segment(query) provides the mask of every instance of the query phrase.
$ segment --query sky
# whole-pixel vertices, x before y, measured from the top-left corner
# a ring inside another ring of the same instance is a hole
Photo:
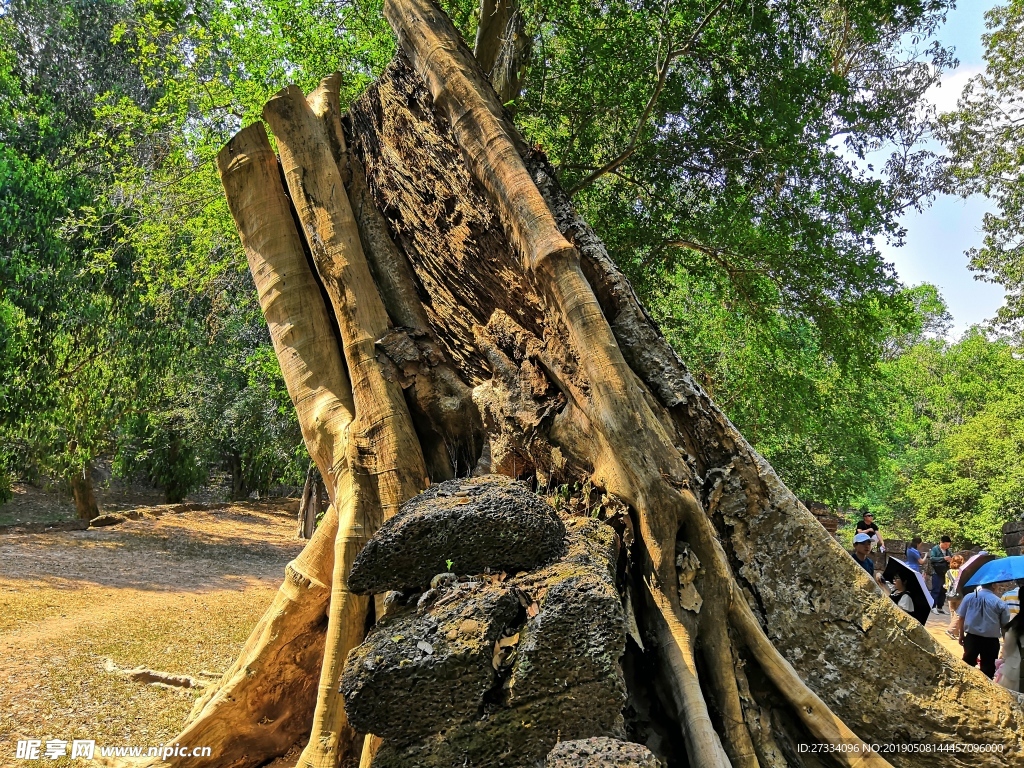
[[[967,266],[966,250],[982,243],[981,225],[983,215],[992,205],[985,197],[977,196],[967,199],[943,195],[921,213],[912,211],[900,220],[907,230],[905,245],[898,248],[883,244],[880,249],[886,259],[894,264],[902,281],[908,285],[930,282],[937,285],[948,305],[954,321],[952,335],[957,336],[972,325],[984,322],[994,316],[1003,299],[1002,286],[977,280]],[[981,36],[985,29],[983,13],[998,4],[992,0],[960,0],[957,9],[949,13],[945,25],[938,31],[938,38],[946,45],[955,47],[955,54],[960,63],[957,69],[945,73],[939,86],[930,90],[927,97],[941,112],[954,108],[963,85],[970,77],[983,71],[984,66]]]

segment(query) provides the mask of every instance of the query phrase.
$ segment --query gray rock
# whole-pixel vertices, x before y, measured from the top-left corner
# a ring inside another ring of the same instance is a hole
[[[89,521],[89,527],[100,527],[116,525],[125,522],[126,518],[123,516],[115,514],[104,514],[96,517]]]
[[[610,527],[594,519],[573,518],[568,521],[567,550],[564,558],[542,569],[519,576],[509,582],[537,603],[538,614],[527,621],[522,630],[517,659],[510,679],[509,700],[512,704],[563,692],[566,688],[593,682],[602,682],[613,702],[604,701],[617,713],[624,703],[626,692],[620,661],[625,648],[626,626],[624,611],[616,586],[615,571],[618,552],[616,535]]]
[[[560,742],[548,755],[544,768],[660,768],[661,763],[646,746],[605,737],[595,737],[581,740]]]
[[[524,612],[535,614],[518,627],[519,641],[508,649],[509,654],[478,716],[449,724],[414,742],[385,742],[373,763],[373,768],[448,768],[467,764],[479,768],[533,768],[541,762],[559,739],[575,739],[601,735],[625,735],[621,713],[627,695],[619,660],[625,648],[625,619],[615,584],[615,567],[618,551],[614,530],[595,520],[574,517],[567,522],[567,551],[564,558],[544,568],[509,580],[506,585],[525,603]]]
[[[350,590],[361,594],[425,588],[435,575],[450,570],[460,574],[528,570],[551,562],[561,554],[566,528],[551,506],[521,483],[498,474],[473,478],[450,480],[434,486],[404,504],[396,516],[385,522],[356,559],[349,580]]]
[[[470,582],[447,588],[424,612],[412,606],[400,608],[377,624],[363,643],[349,654],[340,684],[349,721],[357,731],[374,733],[399,746],[450,728],[456,724],[478,717],[486,696],[498,682],[492,662],[494,646],[504,629],[517,621],[521,608],[518,597],[505,585]]]

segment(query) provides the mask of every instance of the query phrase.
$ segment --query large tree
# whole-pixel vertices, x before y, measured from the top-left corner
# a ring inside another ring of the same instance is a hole
[[[301,766],[332,766],[361,753],[367,765],[378,743],[348,729],[338,683],[347,653],[363,636],[371,603],[346,587],[353,559],[377,525],[428,484],[467,471],[501,473],[546,484],[590,482],[624,507],[635,533],[626,585],[659,675],[655,688],[680,729],[690,766],[818,765],[792,746],[808,739],[838,746],[829,758],[848,766],[995,766],[1021,759],[1021,707],[1010,694],[944,652],[925,629],[897,609],[814,520],[697,384],[657,330],[595,233],[577,213],[542,151],[528,147],[447,16],[427,0],[388,0],[384,10],[398,37],[400,50],[381,78],[341,116],[339,77],[329,77],[307,97],[296,85],[281,90],[264,107],[281,160],[259,122],[240,131],[217,156],[221,177],[307,446],[328,487],[332,506],[234,665],[200,700],[177,743],[211,745],[223,766],[256,765],[308,735]],[[901,752],[889,757],[843,750],[861,742],[1001,744],[999,752]],[[680,606],[676,551],[684,541],[702,563],[694,583],[704,599],[699,613]]]
[[[911,322],[912,307],[876,246],[880,237],[900,241],[899,213],[925,198],[934,185],[934,157],[919,144],[928,124],[921,97],[950,61],[950,52],[931,40],[949,2],[830,3],[823,0],[593,3],[451,1],[442,3],[465,40],[475,41],[482,63],[530,144],[541,144],[576,206],[593,225],[652,313],[673,328],[669,338],[733,419],[801,496],[842,504],[855,496],[878,465],[877,408],[858,413],[882,378],[876,364],[888,338]],[[204,0],[172,4],[139,0],[127,28],[149,82],[161,90],[160,142],[171,162],[166,173],[127,179],[143,221],[159,223],[144,233],[163,281],[176,289],[197,274],[229,268],[238,253],[225,236],[223,205],[210,199],[216,183],[208,161],[235,129],[259,117],[266,98],[291,81],[310,91],[325,71],[340,70],[342,100],[356,98],[391,59],[395,43],[377,2],[255,0],[241,5]],[[866,169],[865,152],[891,149],[885,168]],[[711,354],[710,338],[731,340]],[[814,453],[813,472],[800,457]],[[170,193],[181,182],[188,194]]]
[[[977,278],[1002,284],[1006,290],[1005,302],[996,318],[1002,324],[1019,332],[1024,325],[1024,186],[1021,182],[1022,159],[1024,147],[1024,67],[1021,54],[1024,43],[1024,2],[1011,0],[986,12],[987,33],[983,35],[985,71],[970,80],[964,88],[957,109],[942,118],[940,134],[950,151],[949,183],[952,189],[964,195],[983,194],[995,204],[995,209],[986,213],[983,219],[984,238],[981,246],[968,251],[970,268],[978,273]]]

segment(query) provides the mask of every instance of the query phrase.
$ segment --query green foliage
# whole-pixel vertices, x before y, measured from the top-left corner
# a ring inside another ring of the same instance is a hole
[[[110,447],[110,435],[116,421],[140,396],[156,361],[159,332],[153,328],[154,316],[139,306],[131,253],[114,249],[121,223],[107,218],[101,190],[111,181],[116,156],[93,149],[90,134],[96,127],[92,106],[99,93],[121,94],[143,104],[148,97],[126,53],[109,42],[110,31],[125,7],[116,1],[59,3],[43,0],[15,0],[6,4],[0,22],[0,159],[0,248],[6,256],[0,263],[0,322],[13,330],[0,355],[0,380],[6,382],[0,400],[0,432],[17,451],[20,464],[62,474],[77,472]]]
[[[208,478],[208,471],[194,447],[187,442],[184,420],[177,414],[165,412],[137,414],[123,424],[113,468],[115,474],[126,478],[142,474],[156,486],[164,489],[167,503],[179,503],[192,491],[199,487]]]
[[[0,243],[0,383],[0,438],[15,451],[19,472],[70,475],[103,455],[116,455],[119,471],[143,471],[174,500],[204,478],[210,466],[229,463],[238,471],[238,493],[264,488],[292,470],[297,439],[293,415],[280,416],[280,372],[270,371],[271,385],[242,373],[221,381],[217,376],[239,352],[224,319],[241,307],[251,318],[255,301],[247,275],[240,291],[234,290],[244,264],[210,158],[238,123],[202,113],[205,82],[179,77],[189,56],[172,24],[184,18],[185,5],[132,3],[110,0],[58,3],[47,0],[16,0],[5,4],[0,20]],[[257,313],[259,333],[244,336],[247,345],[265,350],[269,344]],[[199,385],[203,372],[220,384],[208,392]],[[228,439],[212,436],[226,415]],[[278,418],[271,426],[256,423],[267,410]],[[196,412],[204,411],[203,431]]]
[[[795,0],[768,3],[624,2],[589,4],[568,0],[534,4],[534,58],[515,112],[528,137],[542,145],[557,167],[563,182],[645,299],[658,292],[665,280],[690,280],[698,293],[714,293],[756,322],[776,323],[776,315],[799,315],[813,323],[820,348],[846,368],[874,360],[886,329],[881,317],[910,316],[891,267],[884,263],[875,245],[876,238],[901,241],[900,213],[927,196],[934,187],[934,156],[916,146],[927,129],[921,98],[952,58],[938,43],[926,44],[949,2],[824,3]],[[896,148],[877,174],[849,159],[886,145]]]
[[[996,203],[997,212],[986,212],[983,222],[984,238],[982,247],[969,250],[970,264],[984,279],[1001,283],[1006,289],[1005,303],[998,316],[1000,321],[1011,329],[1024,327],[1024,190],[1020,180],[1024,151],[1024,4],[1020,0],[1011,0],[986,12],[987,33],[984,37],[986,69],[965,86],[957,111],[942,117],[939,132],[952,156],[948,179],[951,189],[965,195],[981,193]]]
[[[579,3],[574,0],[532,0],[521,4],[531,42],[521,94],[508,105],[529,140],[542,146],[581,211],[593,224],[694,373],[798,495],[837,504],[861,497],[907,527],[941,515],[970,528],[951,500],[989,517],[1005,514],[1015,480],[989,480],[970,494],[949,489],[968,456],[1013,444],[995,432],[997,415],[975,425],[984,442],[955,442],[955,425],[908,410],[907,402],[941,410],[975,392],[941,394],[922,366],[960,354],[936,339],[948,329],[948,316],[934,288],[904,289],[876,250],[879,237],[900,243],[899,213],[926,200],[937,184],[935,157],[920,146],[930,124],[921,97],[951,62],[951,53],[930,39],[951,0],[767,0]],[[277,482],[300,483],[308,461],[213,164],[216,152],[241,125],[257,120],[266,98],[292,81],[308,91],[334,69],[343,73],[343,100],[356,97],[390,60],[395,45],[377,2],[166,0],[10,0],[0,16],[0,247],[9,257],[0,261],[0,432],[25,465],[66,473],[103,454],[116,455],[119,473],[143,472],[172,498],[181,497],[215,467],[231,472],[236,497],[264,491]],[[475,33],[476,2],[453,0],[444,4],[468,41]],[[883,168],[871,169],[863,158],[885,146],[893,150]]]
[[[939,339],[923,339],[884,365],[893,383],[888,400],[887,461],[861,501],[878,512],[881,521],[906,537],[914,532],[931,539],[947,533],[960,543],[970,542],[1000,550],[1000,529],[1004,522],[1024,516],[1024,479],[1019,458],[1024,447],[1024,360],[1011,339],[990,336],[976,327],[955,344]]]
[[[730,302],[728,286],[697,283],[677,272],[670,287],[653,306],[668,339],[698,375],[703,386],[747,438],[800,496],[836,505],[843,505],[860,492],[877,468],[884,429],[885,411],[883,374],[877,364],[847,372],[822,349],[821,332],[809,319],[792,313],[776,313],[759,319],[742,303]]]

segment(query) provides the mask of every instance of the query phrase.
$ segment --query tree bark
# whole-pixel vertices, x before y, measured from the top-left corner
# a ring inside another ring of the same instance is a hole
[[[325,647],[328,603],[331,595],[339,517],[335,501],[337,481],[350,472],[346,457],[349,430],[354,419],[353,395],[333,321],[326,309],[283,185],[280,168],[262,124],[255,124],[238,133],[217,156],[218,167],[230,209],[242,241],[290,398],[295,406],[307,449],[327,483],[331,503],[323,521],[299,557],[286,568],[285,579],[274,601],[255,628],[234,665],[198,701],[178,742],[212,746],[220,766],[252,766],[285,752],[311,729]],[[171,757],[150,764],[165,766],[191,765],[195,761]]]
[[[518,0],[481,0],[479,11],[479,21],[475,43],[474,54],[480,68],[487,76],[502,104],[506,104],[520,96],[522,75],[530,50],[530,40],[526,33],[525,20]]]
[[[84,520],[91,520],[100,515],[100,508],[96,498],[91,476],[91,464],[87,464],[71,474],[70,481],[77,517]]]
[[[263,114],[273,129],[280,148],[284,175],[320,279],[328,294],[339,328],[344,356],[350,376],[356,416],[347,458],[351,468],[336,488],[341,522],[336,543],[334,576],[326,649],[311,737],[298,764],[312,768],[332,768],[350,751],[354,735],[347,726],[339,684],[346,656],[363,638],[368,600],[348,591],[347,580],[354,558],[381,522],[395,514],[400,504],[429,485],[425,464],[401,386],[386,375],[377,359],[375,343],[390,330],[390,322],[367,263],[354,214],[345,190],[336,156],[331,150],[331,126],[336,120],[340,130],[340,115],[330,116],[330,100],[315,93],[311,101],[323,110],[318,116],[299,89],[291,85],[269,100]]]
[[[323,484],[318,469],[313,465],[308,470],[299,504],[297,537],[303,539],[311,539],[316,525],[316,521],[320,514],[322,508]]]
[[[900,752],[889,758],[897,766],[1003,766],[1021,760],[1024,711],[1012,696],[940,649],[926,631],[893,606],[802,506],[698,386],[654,326],[591,228],[576,214],[543,157],[526,147],[481,69],[444,14],[428,0],[386,0],[384,12],[398,34],[400,53],[342,121],[334,76],[307,98],[294,86],[275,96],[264,110],[281,150],[281,172],[261,126],[246,127],[220,154],[218,165],[305,440],[325,479],[333,504],[232,670],[200,702],[180,743],[218,744],[226,766],[255,765],[284,751],[287,739],[310,734],[299,765],[325,767],[351,761],[370,766],[377,739],[349,732],[337,685],[346,654],[362,637],[370,604],[346,589],[352,559],[382,520],[430,482],[464,472],[499,472],[534,481],[539,487],[589,482],[627,508],[635,535],[629,578],[646,651],[661,665],[653,690],[676,719],[691,766],[821,766],[795,745],[818,741],[843,747],[826,758],[841,766],[889,766],[862,743],[1002,744],[1003,752]],[[704,600],[701,607],[680,598],[681,551],[701,564],[688,576]]]
[[[297,537],[307,539],[311,537],[311,532],[307,535],[307,518],[311,499],[312,491],[314,487],[314,470],[312,464],[307,472],[300,500],[298,514],[298,520]]]

